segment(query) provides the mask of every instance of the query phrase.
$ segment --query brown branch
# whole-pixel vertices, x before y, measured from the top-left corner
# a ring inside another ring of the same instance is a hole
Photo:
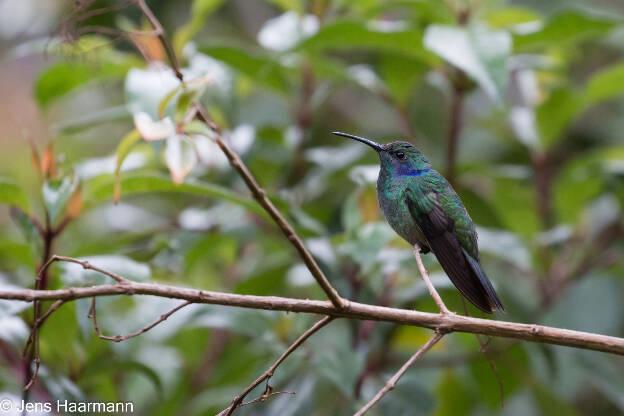
[[[23,355],[26,356],[29,348],[33,340],[34,335],[35,331],[35,328],[39,328],[48,317],[61,306],[67,301],[60,299],[51,305],[44,315],[43,315],[35,321],[31,330],[30,334],[23,351]]]
[[[422,262],[420,255],[421,250],[417,243],[414,247],[414,256],[417,262],[419,271],[424,281],[431,296],[434,300],[442,314],[453,314],[448,309],[433,285],[430,280],[427,271]]]
[[[36,300],[72,300],[97,296],[126,295],[149,295],[186,300],[196,303],[214,304],[268,310],[276,310],[303,313],[310,313],[352,319],[390,322],[433,329],[443,329],[448,331],[473,333],[592,350],[624,355],[624,338],[532,324],[527,324],[469,317],[453,314],[439,314],[379,306],[347,301],[341,310],[326,301],[308,300],[268,296],[245,295],[217,292],[159,284],[129,281],[128,283],[82,287],[75,287],[57,290],[39,290],[25,289],[13,291],[0,291],[0,299],[17,300],[32,302]]]
[[[165,320],[174,313],[186,306],[194,302],[187,301],[177,306],[161,316],[156,320],[150,324],[133,333],[125,335],[105,336],[100,330],[97,322],[96,303],[96,297],[93,296],[89,312],[88,317],[92,319],[93,327],[96,333],[100,339],[116,342],[120,342],[137,336],[148,331]]]
[[[354,416],[362,416],[385,395],[394,388],[398,381],[403,375],[413,364],[442,338],[444,334],[436,329],[434,336],[430,339],[413,355],[408,360],[387,382],[384,386],[367,404],[354,414]]]
[[[25,367],[25,377],[22,400],[27,401],[29,390],[35,382],[38,375],[40,364],[39,331],[40,326],[43,321],[41,318],[41,301],[35,301],[33,307],[33,322],[31,332],[23,354],[27,358],[24,363]],[[49,260],[52,252],[55,236],[52,230],[50,218],[47,208],[44,205],[45,221],[45,226],[39,225],[38,229],[43,243],[43,250],[41,264],[37,272],[35,279],[35,290],[44,290],[47,285],[48,277],[47,270],[50,263]],[[31,369],[31,364],[34,360],[35,366],[34,373]],[[28,347],[34,343],[29,355]]]
[[[237,407],[241,406],[244,399],[252,390],[264,381],[267,380],[267,387],[263,396],[272,392],[272,387],[271,389],[268,383],[269,379],[273,376],[274,372],[281,363],[295,350],[312,335],[332,321],[335,318],[331,316],[327,316],[317,322],[292,343],[287,349],[277,360],[274,364],[252,383],[238,396],[234,399],[229,407],[220,412],[217,416],[230,416]],[[251,403],[257,401],[264,401],[262,400],[255,400],[248,403]]]
[[[553,219],[551,201],[551,191],[552,171],[549,153],[545,151],[539,151],[532,155],[533,175],[533,179],[536,190],[536,201],[537,209],[541,223],[543,229],[547,229],[553,226]]]
[[[195,106],[197,110],[199,119],[215,132],[214,139],[229,161],[231,166],[240,174],[253,196],[271,217],[294,247],[319,285],[324,291],[335,307],[341,309],[344,305],[344,301],[330,283],[311,254],[307,249],[301,239],[284,217],[267,196],[238,154],[227,145],[222,138],[218,129],[213,122],[211,122],[204,109],[197,103]]]
[[[148,6],[144,0],[135,0],[137,5],[149,21],[156,32],[163,46],[170,61],[173,70],[177,78],[183,83],[183,75],[181,72],[180,67],[173,48],[168,38],[164,29],[159,21]]]
[[[93,270],[100,273],[110,277],[115,280],[121,284],[127,284],[131,281],[117,274],[93,265],[87,261],[82,260],[64,256],[54,255],[42,266],[42,271],[46,270],[50,267],[53,262],[62,261],[74,263],[81,265],[85,270]]]

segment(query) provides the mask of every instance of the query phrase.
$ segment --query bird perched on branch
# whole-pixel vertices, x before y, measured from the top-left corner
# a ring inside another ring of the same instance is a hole
[[[396,232],[419,251],[424,253],[433,252],[444,270],[458,290],[473,304],[479,309],[488,313],[498,310],[505,310],[492,285],[481,266],[477,242],[477,235],[474,224],[456,192],[445,178],[433,168],[427,158],[414,146],[408,142],[398,141],[383,145],[361,137],[335,131],[333,134],[353,139],[372,147],[379,155],[381,168],[377,183],[377,191],[379,203],[387,221]],[[430,282],[426,281],[427,285],[435,292]]]

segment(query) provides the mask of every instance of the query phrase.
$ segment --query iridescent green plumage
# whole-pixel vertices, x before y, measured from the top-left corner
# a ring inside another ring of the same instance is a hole
[[[385,145],[381,145],[370,140],[342,133],[333,133],[360,141],[374,148],[379,154],[381,167],[377,185],[378,199],[383,212],[390,225],[400,236],[413,245],[418,245],[424,253],[432,251],[453,283],[468,300],[480,309],[486,312],[504,309],[495,291],[481,267],[475,227],[469,215],[456,192],[444,177],[434,170],[425,156],[411,144],[406,142],[395,142]]]

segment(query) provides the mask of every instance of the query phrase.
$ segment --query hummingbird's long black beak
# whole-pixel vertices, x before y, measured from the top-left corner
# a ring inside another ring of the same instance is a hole
[[[345,137],[359,141],[370,146],[379,152],[379,151],[383,151],[384,149],[382,145],[371,140],[361,137],[345,133],[339,132],[332,132],[332,134]]]

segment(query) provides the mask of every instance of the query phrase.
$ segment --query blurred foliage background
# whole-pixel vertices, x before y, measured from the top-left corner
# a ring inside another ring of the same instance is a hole
[[[173,134],[190,99],[198,96],[274,201],[286,213],[343,297],[363,302],[435,312],[435,307],[418,275],[410,248],[391,231],[379,213],[374,187],[377,171],[374,151],[328,134],[337,129],[385,142],[402,137],[417,145],[454,184],[478,227],[483,264],[508,310],[498,318],[624,336],[622,207],[624,202],[624,4],[617,0],[396,0],[148,1],[172,39],[190,89],[182,94],[160,43],[153,37],[127,34],[150,27],[135,6],[122,1],[1,0],[0,5],[0,201],[5,204],[0,210],[0,287],[33,287],[36,268],[47,254],[32,217],[59,229],[50,247],[52,253],[84,258],[132,279],[238,293],[323,299],[323,295],[287,241],[250,198],[247,189],[210,139],[194,133]],[[63,305],[41,329],[41,375],[29,400],[133,401],[138,415],[215,414],[248,385],[318,317],[192,304],[146,334],[119,344],[98,340],[87,317],[88,299]],[[496,339],[488,341],[487,354],[495,365],[506,396],[502,407],[498,382],[473,335],[455,334],[445,337],[370,414],[387,415],[611,415],[624,413],[624,361],[606,354]],[[270,382],[279,390],[297,391],[236,410],[241,415],[345,415],[359,409],[427,338],[429,331],[411,327],[339,320],[319,332],[285,362]],[[25,372],[21,354],[32,320],[32,305],[0,300],[0,395],[20,399]],[[109,334],[133,332],[156,318],[178,302],[139,296],[98,300],[100,327]],[[49,289],[106,282],[104,278],[67,264],[52,268],[45,285]],[[461,299],[431,255],[424,260],[450,309],[463,312]],[[121,201],[114,205],[114,170],[120,170]]]

